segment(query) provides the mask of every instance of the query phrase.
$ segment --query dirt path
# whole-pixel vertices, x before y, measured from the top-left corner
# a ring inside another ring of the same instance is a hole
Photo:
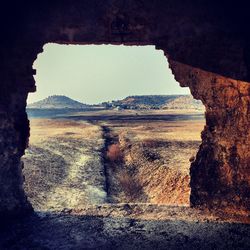
[[[103,174],[103,169],[100,152],[84,148],[80,148],[78,154],[74,156],[75,159],[68,165],[68,169],[67,174],[65,178],[61,183],[48,193],[43,205],[44,209],[42,210],[61,210],[65,208],[75,208],[84,204],[98,204],[106,202],[105,182]]]
[[[47,135],[41,139],[31,140],[31,145],[24,158],[25,168],[24,173],[26,177],[25,188],[31,202],[36,210],[45,211],[58,211],[75,208],[89,204],[98,204],[105,203],[107,199],[106,188],[106,182],[102,159],[102,150],[104,146],[104,141],[102,137],[102,130],[99,126],[87,123],[75,122],[70,126],[61,121],[50,121],[50,126],[47,131]],[[51,135],[49,129],[53,130],[54,125],[59,127],[58,133]]]

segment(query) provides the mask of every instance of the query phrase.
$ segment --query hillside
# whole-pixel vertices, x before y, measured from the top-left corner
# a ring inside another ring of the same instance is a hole
[[[201,110],[205,110],[205,108],[201,101],[199,100],[195,100],[191,95],[187,95],[185,96],[181,96],[177,97],[172,100],[170,100],[163,105],[162,106],[161,108],[164,109],[188,109]]]
[[[85,109],[98,108],[117,109],[115,108],[122,109],[170,109],[168,110],[177,109],[185,109],[203,111],[204,107],[201,101],[193,99],[192,95],[151,95],[133,96],[129,96],[121,100],[117,100],[110,102],[105,102],[101,104],[97,105],[89,105],[81,103],[70,98],[66,96],[60,95],[54,95],[46,98],[42,100],[28,105],[27,108],[30,109],[39,109],[43,110],[50,109]]]
[[[90,106],[77,101],[76,101],[66,96],[60,95],[52,95],[54,96],[50,96],[40,101],[27,105],[27,108],[30,109],[84,109],[88,107]]]
[[[142,96],[129,96],[121,100],[113,101],[110,103],[105,103],[107,107],[113,108],[130,109],[185,109],[200,110],[204,110],[204,107],[200,100],[196,100],[190,95],[144,95]]]

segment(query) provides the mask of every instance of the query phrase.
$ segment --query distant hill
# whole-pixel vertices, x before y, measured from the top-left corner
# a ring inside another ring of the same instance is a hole
[[[40,101],[38,101],[28,105],[27,106],[28,109],[84,109],[89,107],[89,105],[76,101],[66,96],[60,95],[52,95],[54,96],[50,96]]]
[[[46,98],[42,100],[28,105],[26,109],[39,109],[43,110],[54,109],[87,109],[89,110],[98,108],[117,109],[170,109],[168,110],[177,109],[185,109],[203,111],[204,107],[201,101],[196,100],[190,95],[151,95],[133,96],[129,96],[123,99],[110,102],[105,102],[101,104],[97,105],[88,105],[74,100],[66,96],[60,95],[54,95]]]
[[[191,95],[187,95],[185,96],[181,96],[177,97],[172,100],[170,100],[160,107],[163,109],[185,109],[200,110],[204,111],[205,109],[205,108],[201,101],[199,100],[194,99]]]
[[[145,95],[141,96],[129,96],[121,100],[114,101],[102,104],[105,105],[110,108],[131,109],[185,109],[200,110],[204,110],[204,107],[201,101],[197,100],[196,100],[190,95]]]

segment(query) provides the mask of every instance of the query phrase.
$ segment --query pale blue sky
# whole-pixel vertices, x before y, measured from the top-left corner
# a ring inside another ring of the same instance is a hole
[[[159,94],[163,95],[172,94],[190,94],[188,88],[181,88],[174,78],[168,66],[168,61],[161,50],[155,50],[154,46],[125,46],[103,45],[69,45],[47,44],[44,47],[44,52],[39,55],[33,66],[37,71],[35,78],[38,92],[29,94],[28,103],[40,100],[50,95],[65,95],[69,97],[82,102],[91,104],[114,100],[123,98],[129,95],[150,95]]]

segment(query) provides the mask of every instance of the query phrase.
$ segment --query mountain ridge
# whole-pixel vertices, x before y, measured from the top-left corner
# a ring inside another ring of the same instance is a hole
[[[138,95],[128,96],[125,98],[118,100],[114,100],[110,102],[104,102],[100,104],[90,105],[79,102],[68,97],[63,95],[53,95],[44,99],[31,104],[27,105],[27,109],[89,109],[93,108],[110,109],[168,109],[170,110],[175,109],[179,109],[183,110],[186,109],[199,110],[204,111],[204,107],[201,101],[195,99],[190,95]]]
[[[102,103],[105,105],[110,108],[133,109],[181,109],[204,110],[204,106],[200,100],[196,100],[190,95],[143,95],[139,96],[129,96],[123,99],[110,102]]]

